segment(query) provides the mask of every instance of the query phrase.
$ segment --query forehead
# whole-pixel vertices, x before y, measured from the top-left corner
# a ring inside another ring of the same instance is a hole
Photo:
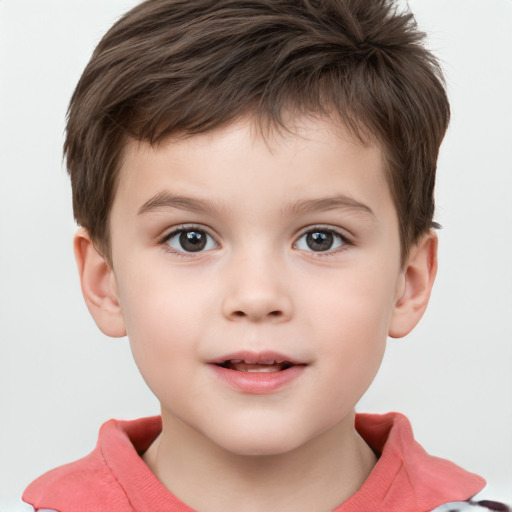
[[[331,194],[341,194],[357,202],[357,195],[375,196],[365,198],[376,204],[390,199],[384,169],[384,159],[379,145],[373,142],[364,142],[340,124],[329,120],[306,117],[288,120],[286,128],[262,130],[252,117],[248,117],[205,133],[183,137],[173,137],[152,146],[148,142],[128,141],[125,150],[114,205],[124,199],[132,205],[138,204],[139,208],[158,193],[166,191],[191,194],[198,197],[208,197],[225,207],[237,203],[249,204],[252,197],[256,201],[272,199],[274,206],[279,203],[285,204],[302,199],[325,199]],[[372,181],[373,187],[365,186]]]
[[[355,152],[379,154],[379,158],[385,157],[381,145],[365,127],[354,124],[350,128],[336,116],[331,117],[308,115],[299,116],[287,112],[281,122],[268,121],[256,115],[248,114],[229,123],[198,134],[180,133],[172,134],[156,141],[138,140],[127,137],[121,161],[121,179],[123,179],[127,169],[132,167],[132,161],[145,156],[161,154],[173,147],[175,155],[187,152],[198,157],[206,151],[234,153],[241,147],[265,151],[277,158],[290,155],[295,151],[297,158],[309,145],[324,146],[328,153],[341,145]]]

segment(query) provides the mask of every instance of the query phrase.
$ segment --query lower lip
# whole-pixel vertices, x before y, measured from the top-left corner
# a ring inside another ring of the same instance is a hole
[[[305,365],[296,365],[284,370],[272,372],[247,372],[228,369],[214,364],[209,365],[217,377],[229,386],[239,392],[250,394],[259,394],[261,395],[274,393],[287,385],[291,382],[299,377],[305,369]]]

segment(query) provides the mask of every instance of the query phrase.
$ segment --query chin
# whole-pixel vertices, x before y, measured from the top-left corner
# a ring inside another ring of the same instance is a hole
[[[311,438],[306,435],[300,435],[296,428],[292,429],[283,427],[277,428],[259,428],[254,425],[249,426],[232,426],[232,428],[223,432],[218,436],[211,436],[210,439],[221,448],[236,455],[243,456],[272,456],[281,455],[293,451],[306,443]]]
[[[238,440],[234,444],[233,442],[227,443],[221,447],[235,455],[247,457],[269,457],[281,455],[292,451],[300,445],[300,443],[295,444],[278,440],[271,442],[268,440],[257,439],[257,440],[250,439],[246,440]]]

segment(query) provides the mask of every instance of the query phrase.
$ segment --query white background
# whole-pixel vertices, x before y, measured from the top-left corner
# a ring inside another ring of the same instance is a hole
[[[68,180],[61,159],[65,112],[71,93],[97,41],[120,14],[136,3],[132,0],[0,0],[0,510],[12,510],[25,485],[44,471],[87,454],[93,448],[100,423],[112,417],[131,418],[158,413],[158,405],[135,370],[126,340],[110,340],[98,332],[81,299],[71,245],[74,229]],[[512,503],[512,5],[512,0],[410,0],[421,28],[429,33],[429,46],[443,61],[454,116],[440,156],[437,195],[437,220],[445,227],[440,233],[440,270],[429,309],[419,328],[405,340],[391,340],[382,370],[358,409],[379,412],[398,410],[410,416],[416,436],[429,452],[445,457],[489,479],[489,495]]]

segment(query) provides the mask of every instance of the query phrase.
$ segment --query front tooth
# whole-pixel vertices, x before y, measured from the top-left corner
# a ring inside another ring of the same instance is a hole
[[[262,366],[261,368],[255,369],[250,369],[240,370],[251,373],[272,372],[279,371],[279,368],[274,366]]]

